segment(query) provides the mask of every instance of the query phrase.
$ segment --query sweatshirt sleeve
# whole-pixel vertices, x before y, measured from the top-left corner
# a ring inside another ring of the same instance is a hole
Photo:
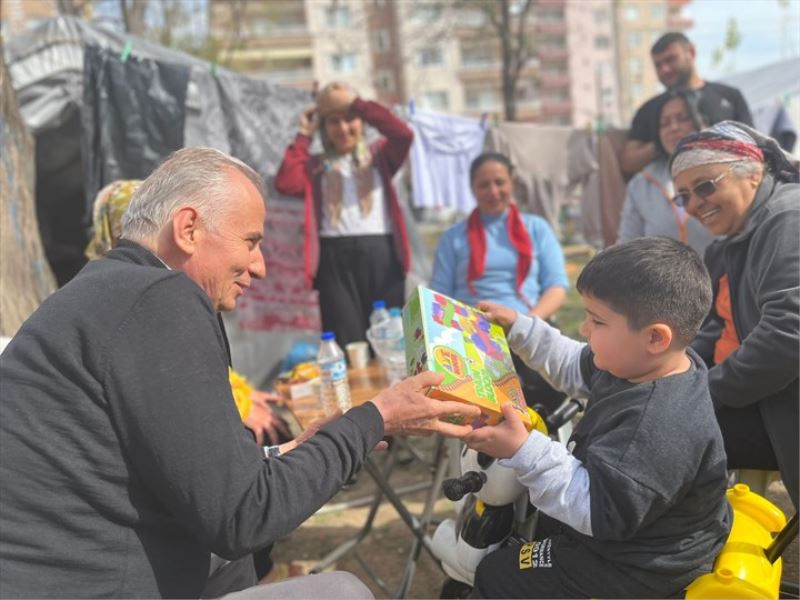
[[[646,192],[643,185],[644,179],[641,173],[635,176],[628,185],[625,196],[622,215],[618,231],[618,243],[622,243],[645,235],[645,224],[644,219],[636,203],[636,198],[644,196]]]
[[[342,484],[359,469],[367,455],[384,433],[380,414],[370,403],[352,410],[287,455],[266,461],[260,448],[244,430],[233,400],[227,374],[227,361],[215,315],[203,291],[184,276],[175,276],[157,283],[144,293],[114,336],[104,376],[112,422],[118,431],[122,450],[134,473],[168,511],[203,543],[223,558],[234,559],[274,542],[298,526],[338,491]]]
[[[304,197],[308,178],[306,166],[310,156],[309,151],[311,140],[308,136],[298,133],[295,139],[285,152],[283,160],[275,177],[274,184],[277,191],[283,195],[300,198]]]
[[[386,138],[376,144],[377,152],[385,157],[391,175],[395,174],[400,168],[408,155],[413,139],[413,131],[400,119],[396,116],[386,107],[379,103],[356,98],[352,104],[353,111],[362,118],[365,122],[374,127]]]
[[[452,229],[445,232],[441,237],[438,245],[436,251],[432,275],[429,288],[448,296],[454,297],[456,289],[456,273],[458,260],[453,242]]]
[[[564,254],[555,234],[547,221],[540,217],[536,217],[531,224],[532,236],[538,248],[539,276],[540,289],[542,293],[553,287],[569,288],[569,281],[566,271]]]
[[[540,373],[550,385],[574,398],[586,398],[589,394],[589,382],[584,379],[581,367],[581,359],[586,344],[569,338],[537,317],[519,314],[508,335],[509,346],[523,361],[526,365]]]
[[[537,431],[533,431],[514,456],[501,460],[499,464],[514,469],[521,484],[528,489],[531,503],[549,516],[566,524],[583,534],[592,536],[590,488],[588,472],[579,460],[570,454],[562,444],[553,441],[548,437]]]
[[[750,269],[740,275],[748,278],[754,288],[761,316],[757,324],[742,341],[741,345],[723,361],[709,370],[709,385],[714,403],[734,407],[742,407],[759,401],[785,388],[798,377],[800,333],[800,243],[797,238],[800,227],[800,210],[791,210],[773,214],[764,221],[754,235],[748,250]]]

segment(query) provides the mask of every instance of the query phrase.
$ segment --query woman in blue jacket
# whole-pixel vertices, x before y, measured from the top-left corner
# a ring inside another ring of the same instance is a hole
[[[455,225],[444,233],[438,245],[430,288],[473,306],[485,299],[508,306],[524,314],[533,314],[545,319],[551,318],[565,301],[568,282],[562,249],[547,221],[539,216],[521,213],[513,199],[513,170],[509,159],[503,154],[490,152],[478,156],[470,165],[470,182],[477,206],[466,220]],[[527,398],[531,401],[549,404],[559,397],[537,374],[515,360],[515,364],[523,380]]]

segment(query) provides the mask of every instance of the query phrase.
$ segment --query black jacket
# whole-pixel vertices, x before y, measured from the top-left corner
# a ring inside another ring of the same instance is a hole
[[[716,298],[721,275],[728,273],[734,326],[742,345],[717,366],[713,364],[714,346],[721,333],[723,321],[713,308],[692,345],[709,365],[709,384],[713,402],[718,406],[741,407],[757,403],[777,458],[783,480],[796,506],[798,501],[798,370],[800,335],[800,185],[777,182],[767,174],[758,188],[744,231],[713,243],[706,251],[705,260],[712,278]]]
[[[372,403],[355,409],[286,456],[268,460],[243,427],[231,395],[224,338],[207,295],[182,272],[168,270],[154,255],[132,242],[124,242],[103,259],[88,264],[77,277],[46,301],[18,332],[0,359],[0,594],[5,597],[197,597],[207,578],[210,552],[232,559],[268,545],[294,529],[332,496],[357,469],[383,434],[382,419]]]

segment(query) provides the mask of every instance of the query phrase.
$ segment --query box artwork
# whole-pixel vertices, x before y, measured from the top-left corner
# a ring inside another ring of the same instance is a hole
[[[445,378],[439,386],[430,390],[428,395],[434,398],[471,403],[480,407],[483,416],[473,426],[494,425],[502,420],[501,406],[511,401],[528,428],[531,424],[519,379],[514,369],[505,334],[500,326],[489,321],[482,312],[430,289],[419,286],[403,310],[403,319],[407,367],[410,375],[428,370],[445,374]]]

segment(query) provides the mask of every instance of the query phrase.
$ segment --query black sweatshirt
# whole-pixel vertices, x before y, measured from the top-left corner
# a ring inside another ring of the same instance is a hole
[[[383,434],[383,421],[372,403],[357,408],[284,457],[267,460],[242,425],[231,394],[224,338],[212,305],[203,290],[181,272],[167,270],[156,256],[134,243],[125,241],[105,258],[88,264],[78,276],[48,299],[23,326],[0,358],[0,594],[4,597],[198,597],[207,578],[210,552],[232,560],[269,544],[294,529],[337,492],[356,471]]]

